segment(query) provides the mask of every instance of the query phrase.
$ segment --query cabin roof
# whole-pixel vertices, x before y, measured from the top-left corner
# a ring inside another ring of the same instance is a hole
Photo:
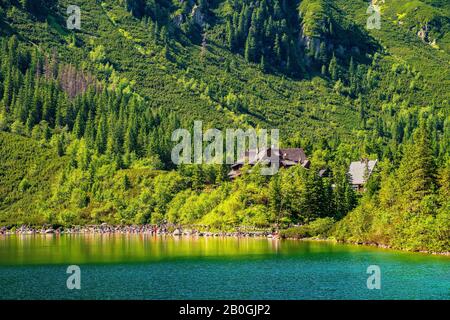
[[[301,148],[283,148],[279,150],[281,158],[284,160],[286,160],[303,163],[307,158],[305,153],[303,149]]]
[[[372,173],[378,161],[379,160],[372,160],[362,159],[364,160],[356,161],[351,163],[349,169],[349,173],[351,180],[351,184],[354,185],[361,185],[365,183],[366,182],[364,178],[367,169],[368,176],[369,178]]]
[[[275,156],[278,155],[280,159],[280,161],[284,161],[292,165],[305,162],[307,159],[305,152],[302,148],[282,148],[277,151]],[[255,164],[256,162],[261,161],[268,160],[272,155],[275,150],[272,148],[265,149],[267,150],[262,149],[258,151],[253,149],[245,151],[244,157],[239,159],[237,162],[232,165],[232,167],[236,167],[243,164],[247,161],[251,164]]]
[[[237,176],[237,172],[247,161],[251,166],[257,163],[264,164],[270,164],[272,156],[278,157],[281,165],[287,167],[293,166],[299,164],[306,168],[309,168],[310,162],[307,158],[305,153],[302,148],[282,148],[277,150],[272,148],[268,148],[266,149],[257,150],[251,149],[246,151],[243,158],[241,158],[231,166],[232,170],[229,174],[230,178],[233,178]]]

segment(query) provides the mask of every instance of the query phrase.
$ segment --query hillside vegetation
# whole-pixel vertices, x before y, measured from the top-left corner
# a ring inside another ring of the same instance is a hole
[[[90,223],[170,223],[228,230],[241,226],[268,228],[313,223],[306,234],[318,228],[320,235],[347,241],[379,243],[412,250],[446,251],[450,249],[449,203],[450,129],[450,68],[449,7],[446,1],[435,0],[411,1],[387,0],[381,3],[381,29],[366,30],[368,2],[363,0],[306,0],[298,1],[202,0],[20,1],[0,0],[0,142],[0,221],[1,225],[39,224],[46,223],[65,226]],[[270,178],[249,173],[231,183],[227,178],[228,167],[224,165],[185,165],[178,167],[170,161],[172,131],[178,128],[191,129],[194,120],[202,120],[204,128],[279,128],[282,146],[304,148],[312,164],[311,170],[293,167]],[[355,194],[348,183],[347,164],[364,157],[380,160],[378,172],[370,178],[365,195]],[[68,5],[78,5],[81,10],[81,30],[68,30],[66,25]],[[321,177],[316,173],[323,168],[330,168],[329,177]]]

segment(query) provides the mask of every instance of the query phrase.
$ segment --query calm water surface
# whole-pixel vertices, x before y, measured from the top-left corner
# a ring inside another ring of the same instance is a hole
[[[157,237],[146,235],[36,235],[19,236],[0,236],[0,299],[450,299],[450,257],[445,257],[323,242],[282,241],[262,239],[208,238],[189,238]],[[66,270],[69,265],[78,265],[81,269],[81,290],[69,290],[66,286],[67,277]],[[367,290],[368,265],[378,265],[381,269],[381,290]]]

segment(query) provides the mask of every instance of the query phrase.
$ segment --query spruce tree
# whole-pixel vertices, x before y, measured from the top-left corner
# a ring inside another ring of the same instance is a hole
[[[399,186],[402,193],[402,199],[405,206],[410,210],[417,211],[419,203],[424,197],[433,193],[435,189],[436,177],[436,170],[432,150],[430,146],[429,134],[426,129],[424,121],[422,121],[419,128],[414,133],[412,142],[408,143],[397,174]]]
[[[330,63],[328,67],[328,71],[330,74],[331,80],[336,81],[338,78],[338,70],[336,58],[333,53],[333,56],[330,61]]]

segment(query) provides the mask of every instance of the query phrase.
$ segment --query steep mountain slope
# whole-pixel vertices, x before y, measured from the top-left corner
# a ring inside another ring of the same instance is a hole
[[[427,171],[423,180],[433,180],[426,194],[436,196],[419,207],[434,214],[443,211],[446,168],[450,149],[450,96],[449,7],[445,1],[381,1],[381,29],[366,30],[368,2],[363,0],[317,0],[285,1],[215,0],[205,1],[133,0],[99,1],[89,0],[29,2],[1,0],[0,5],[1,64],[0,75],[0,128],[3,132],[1,155],[6,160],[0,174],[6,178],[1,184],[1,223],[50,223],[66,225],[91,222],[138,223],[169,221],[176,223],[200,223],[225,230],[240,224],[265,226],[276,223],[307,222],[327,215],[339,220],[354,207],[356,198],[350,189],[345,173],[349,161],[363,157],[377,158],[393,165],[383,167],[383,183],[376,180],[365,204],[375,202],[394,176],[405,174],[398,167],[407,160],[406,150],[421,127],[431,138],[427,151],[441,178]],[[282,145],[304,147],[314,166],[310,173],[293,171],[272,179],[251,176],[234,183],[227,183],[225,166],[180,167],[174,172],[163,172],[155,169],[176,169],[170,160],[172,130],[180,127],[191,128],[193,120],[202,120],[205,127],[230,128],[280,128]],[[363,241],[368,237],[353,234],[362,220],[369,221],[378,214],[367,209],[370,219],[347,218],[349,229],[340,228],[339,238]],[[81,10],[81,30],[67,30],[68,5],[78,5]],[[21,160],[21,152],[34,153],[44,177],[26,173],[34,164]],[[331,168],[331,178],[317,178],[314,171],[323,167]],[[392,199],[396,212],[409,212],[401,198]],[[438,250],[446,246],[439,241]]]
[[[283,76],[264,73],[238,55],[230,53],[217,38],[223,37],[224,25],[218,18],[226,19],[226,15],[220,16],[224,9],[218,4],[214,17],[216,24],[206,34],[206,51],[188,40],[178,41],[169,40],[167,45],[155,38],[154,25],[137,20],[129,15],[122,6],[107,2],[79,1],[75,3],[81,7],[83,28],[73,35],[64,28],[65,8],[70,4],[61,0],[58,16],[50,16],[46,22],[29,22],[30,16],[17,9],[8,19],[9,33],[16,33],[31,43],[38,44],[48,52],[56,49],[66,61],[83,65],[100,76],[106,76],[113,67],[119,76],[133,83],[140,94],[149,98],[152,105],[180,111],[191,119],[202,119],[220,126],[228,126],[243,123],[258,124],[262,126],[275,126],[289,131],[316,132],[315,128],[320,128],[329,134],[337,130],[343,134],[350,132],[357,120],[354,103],[333,92],[327,83],[316,77],[314,81],[287,79]],[[404,62],[419,69],[422,75],[429,73],[430,77],[424,79],[448,85],[448,81],[436,78],[446,72],[435,72],[448,57],[448,53],[434,52],[422,47],[418,40],[415,44],[425,55],[432,56],[423,66],[419,56],[411,60],[404,50],[411,50],[411,57],[415,51],[405,41],[389,40],[398,33],[394,31],[383,37],[397,46],[389,49],[393,57],[382,57],[381,63]],[[325,18],[305,14],[303,41],[316,51],[320,51],[320,34],[312,35]],[[358,39],[335,21],[335,51],[339,51],[339,39],[351,39],[346,50],[358,50],[364,37],[364,19],[358,30]],[[414,94],[415,104],[426,104],[436,92],[424,84],[425,90]],[[350,8],[358,8],[360,18],[366,19],[364,1],[353,1]],[[105,57],[93,62],[88,55],[97,48],[104,48]],[[241,106],[234,106],[226,101],[228,95],[242,96]],[[300,7],[315,10],[314,3],[307,6],[305,0]],[[337,13],[344,4],[331,2]],[[379,100],[368,101],[370,105],[381,104]],[[382,84],[380,90],[374,90],[376,95],[385,89]],[[312,70],[303,77],[315,76]],[[401,81],[413,81],[407,77]],[[345,67],[349,60],[342,62]],[[326,45],[332,45],[331,39]]]
[[[432,87],[441,86],[448,89],[449,83],[449,47],[450,42],[449,35],[449,14],[448,5],[440,1],[404,1],[387,0],[378,1],[381,9],[381,30],[373,29],[369,30],[369,34],[375,38],[385,48],[386,52],[391,58],[391,63],[403,63],[412,67],[423,76],[423,81]],[[365,25],[368,16],[365,12],[367,5],[367,1],[345,1],[337,0],[336,3],[344,12],[361,26]],[[428,24],[429,31],[426,41],[417,33]],[[430,102],[437,93],[433,90],[424,90],[423,94],[428,96]],[[437,94],[443,99],[448,99],[447,89]]]

